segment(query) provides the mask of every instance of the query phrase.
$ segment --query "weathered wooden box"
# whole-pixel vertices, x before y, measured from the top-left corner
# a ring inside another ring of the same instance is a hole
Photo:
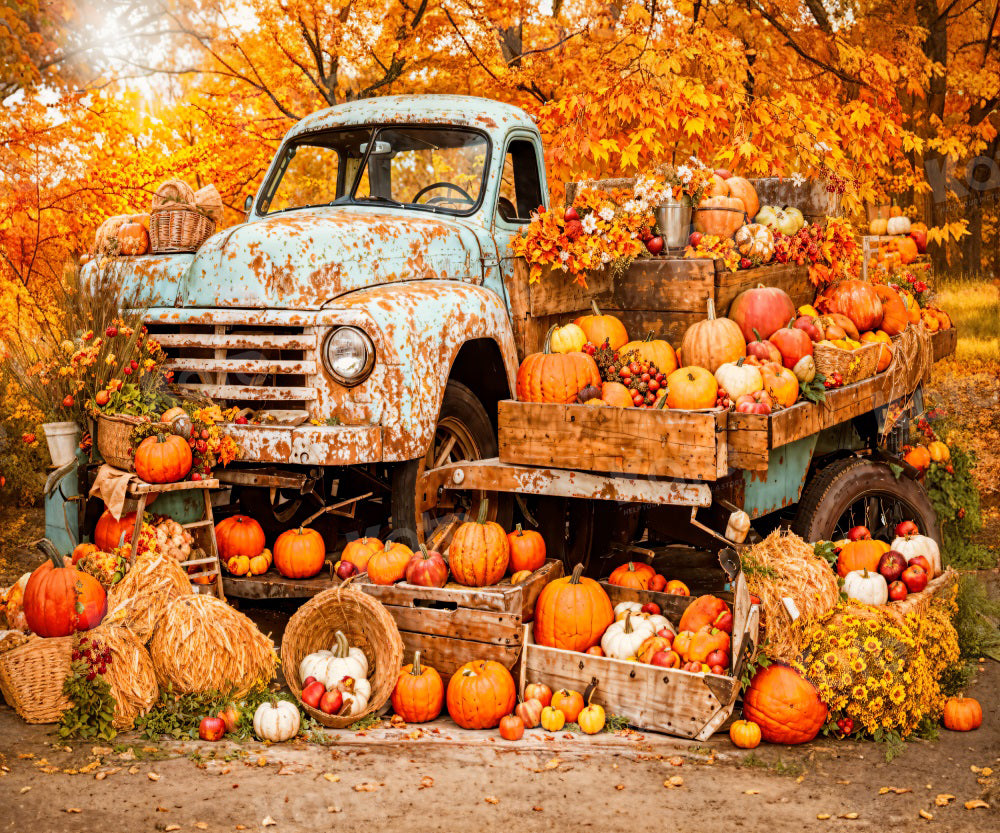
[[[757,642],[758,608],[751,606],[743,575],[737,577],[734,609],[733,656],[736,669],[732,676],[688,672],[542,646],[534,643],[530,626],[526,627],[520,685],[521,695],[527,683],[542,682],[554,689],[565,688],[582,692],[594,686],[593,701],[610,713],[626,718],[635,727],[693,739],[706,740],[726,722],[733,710],[739,691],[739,678],[747,656]],[[677,600],[664,614],[675,623],[690,601],[691,597],[673,597]]]
[[[532,621],[537,598],[547,583],[563,575],[562,561],[550,559],[525,581],[512,586],[507,578],[498,585],[477,588],[451,583],[442,588],[420,587],[403,582],[392,585],[376,585],[363,576],[356,580],[356,586],[385,605],[396,623],[404,643],[406,662],[411,662],[413,652],[419,650],[423,661],[436,668],[446,682],[461,665],[473,660],[494,660],[511,669],[521,654],[525,624]]]
[[[499,458],[504,463],[604,472],[713,481],[727,474],[727,414],[724,410],[692,411],[622,408],[523,402],[507,400],[499,403]]]

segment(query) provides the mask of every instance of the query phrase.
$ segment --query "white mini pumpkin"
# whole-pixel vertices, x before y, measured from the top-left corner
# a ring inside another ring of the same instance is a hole
[[[734,238],[737,250],[745,257],[765,263],[772,258],[774,250],[774,240],[772,232],[767,226],[760,223],[750,223],[743,226],[736,231]]]
[[[676,635],[676,630],[673,624],[664,616],[660,614],[645,614],[644,617],[646,621],[652,625],[655,633],[656,633],[665,628]]]
[[[654,625],[647,619],[633,616],[629,611],[623,619],[612,623],[605,632],[601,640],[601,646],[606,656],[619,659],[623,659],[635,655],[644,641],[655,633]]]
[[[359,715],[367,709],[371,693],[371,687],[366,679],[357,679],[348,677],[338,683],[337,688],[342,692],[343,704],[338,714],[345,716]]]
[[[942,566],[940,552],[938,545],[932,538],[922,535],[912,535],[903,537],[897,537],[892,541],[891,549],[900,552],[908,562],[913,558],[921,555],[925,557],[931,565],[935,575],[941,574]]]
[[[272,700],[260,704],[254,713],[253,726],[256,735],[261,741],[282,742],[297,736],[300,726],[300,718],[298,709],[293,703],[283,700]]]
[[[616,620],[624,619],[626,613],[630,612],[636,616],[641,615],[642,603],[633,601],[624,601],[614,606],[613,611]]]
[[[887,233],[890,235],[902,235],[909,234],[911,227],[911,222],[907,217],[903,216],[897,217],[889,217],[887,224]]]
[[[884,605],[888,599],[888,586],[885,579],[880,573],[863,570],[856,570],[848,573],[844,581],[844,591],[848,598],[863,604],[874,605]]]
[[[761,373],[757,367],[750,365],[744,365],[745,357],[741,357],[735,362],[728,362],[719,366],[715,373],[715,377],[720,387],[728,393],[730,399],[734,401],[741,396],[754,393],[763,389],[764,385]]]

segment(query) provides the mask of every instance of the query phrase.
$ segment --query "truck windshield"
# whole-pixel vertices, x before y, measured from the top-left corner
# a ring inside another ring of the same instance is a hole
[[[455,127],[385,126],[337,130],[306,136],[287,147],[261,198],[258,209],[262,214],[312,206],[353,203],[380,203],[455,214],[471,214],[480,203],[489,157],[489,141],[485,135],[473,130]]]

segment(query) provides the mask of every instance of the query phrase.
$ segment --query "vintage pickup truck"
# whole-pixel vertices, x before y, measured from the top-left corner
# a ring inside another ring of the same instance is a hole
[[[691,506],[754,504],[764,526],[809,495],[797,518],[815,537],[831,535],[851,517],[882,527],[898,515],[919,516],[933,530],[933,512],[919,484],[907,477],[896,479],[877,455],[848,456],[847,448],[875,446],[862,431],[817,444],[816,434],[837,420],[816,421],[810,442],[774,450],[763,474],[746,475],[724,463],[711,484],[699,476],[659,477],[503,464],[498,459],[498,410],[512,395],[520,354],[527,349],[515,291],[522,278],[507,243],[549,198],[541,139],[532,119],[516,107],[476,97],[434,96],[381,98],[347,103],[308,116],[288,131],[256,195],[246,200],[246,221],[209,237],[196,253],[153,254],[130,259],[125,266],[129,287],[152,296],[148,324],[167,350],[180,386],[251,410],[262,420],[229,427],[246,451],[242,461],[217,475],[232,488],[235,502],[272,536],[325,506],[342,505],[325,519],[328,538],[376,532],[387,523],[412,542],[429,536],[442,519],[471,512],[488,496],[488,515],[508,525],[514,513],[541,509],[555,541],[565,537],[578,552],[636,537],[645,528],[696,538],[711,532],[681,522]],[[635,508],[651,504],[667,513],[658,521],[638,518]],[[842,411],[845,422],[885,403],[870,396],[866,407]],[[723,528],[728,509],[713,524]]]

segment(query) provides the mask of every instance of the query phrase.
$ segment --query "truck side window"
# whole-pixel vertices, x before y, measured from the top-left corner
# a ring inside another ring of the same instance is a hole
[[[506,222],[525,223],[530,222],[530,214],[542,204],[542,199],[538,163],[535,144],[526,139],[515,139],[508,144],[505,156],[497,212]]]
[[[338,184],[340,177],[340,154],[336,148],[314,145],[301,145],[295,148],[273,197],[266,209],[271,212],[303,207],[327,204],[338,195]]]

